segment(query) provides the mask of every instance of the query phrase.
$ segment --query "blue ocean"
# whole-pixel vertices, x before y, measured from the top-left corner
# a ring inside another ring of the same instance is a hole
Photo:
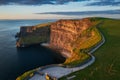
[[[36,68],[40,66],[44,66],[46,65],[60,63],[55,57],[54,55],[53,57],[54,52],[50,50],[39,45],[35,46],[31,46],[27,48],[19,49],[17,49],[15,44],[16,42],[15,35],[18,31],[19,33],[20,26],[29,26],[47,22],[52,22],[56,20],[0,20],[0,80],[15,80],[16,78],[16,77],[20,75],[26,71]]]

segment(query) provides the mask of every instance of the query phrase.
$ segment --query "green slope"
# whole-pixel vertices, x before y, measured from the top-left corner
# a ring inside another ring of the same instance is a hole
[[[94,54],[94,55],[96,58],[95,64],[94,62],[91,66],[90,66],[84,69],[85,70],[78,71],[67,76],[77,75],[76,76],[74,79],[71,80],[120,80],[120,20],[109,19],[105,18],[92,18],[92,20],[97,21],[103,21],[103,25],[102,23],[100,27],[99,25],[99,30],[102,32],[105,37],[106,41],[104,45],[97,50]],[[60,79],[61,80],[66,80],[66,76]]]
[[[74,41],[72,45],[74,45],[73,50],[72,57],[71,57],[67,59],[66,60],[64,63],[66,65],[70,65],[68,66],[74,67],[80,65],[82,63],[83,63],[89,59],[90,59],[90,55],[88,55],[88,52],[95,46],[100,42],[101,42],[102,38],[101,35],[98,30],[95,26],[93,26],[87,29],[88,30],[83,31],[80,37],[77,37],[79,38],[75,41]],[[85,38],[84,40],[82,39]],[[92,36],[89,36],[90,35]]]

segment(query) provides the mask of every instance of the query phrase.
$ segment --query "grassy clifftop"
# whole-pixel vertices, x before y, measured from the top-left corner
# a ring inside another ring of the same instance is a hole
[[[94,55],[96,58],[96,60],[94,64],[83,70],[79,71],[76,72],[69,75],[68,76],[76,75],[76,76],[73,80],[100,80],[119,80],[120,78],[120,63],[119,65],[120,59],[120,50],[119,52],[120,48],[120,20],[111,19],[103,18],[91,18],[91,20],[96,21],[102,21],[102,23],[98,28],[102,33],[105,37],[106,41],[104,45],[97,50],[94,54]],[[66,80],[66,77],[62,78],[59,80]]]

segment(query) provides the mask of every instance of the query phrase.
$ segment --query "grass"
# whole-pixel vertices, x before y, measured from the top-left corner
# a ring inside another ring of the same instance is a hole
[[[17,77],[17,79],[15,80],[29,80],[27,79],[33,76],[35,71],[37,70],[35,69],[28,71],[21,75],[22,76]]]
[[[101,35],[96,27],[97,24],[98,26],[98,21],[95,22],[97,23],[94,22],[93,26],[89,27],[87,30],[83,31],[79,38],[73,43],[72,44],[73,46],[74,44],[73,49],[72,57],[71,57],[67,59],[66,60],[64,63],[66,65],[70,65],[68,66],[74,67],[79,65],[89,59],[90,59],[90,55],[88,55],[88,53],[91,49],[92,48],[98,43],[101,41]]]
[[[44,23],[36,25],[37,28],[46,27],[44,26],[49,26],[53,23],[49,22],[48,23]]]
[[[64,65],[71,67],[75,67],[83,63],[87,60],[90,59],[90,55],[89,55],[85,53],[79,53],[79,55],[74,53],[74,55],[72,55],[72,58],[66,60],[66,62],[64,62]]]
[[[96,58],[96,59],[95,63],[83,70],[75,72],[67,76],[77,75],[76,76],[73,80],[100,80],[120,80],[120,50],[119,52],[120,48],[120,20],[109,19],[97,19],[96,17],[95,21],[97,20],[101,20],[101,21],[103,20],[104,22],[99,28],[99,29],[103,34],[105,37],[106,41],[104,45],[97,50],[94,54],[94,55]],[[66,77],[64,77],[59,80],[66,80]]]
[[[85,40],[80,44],[79,48],[81,49],[85,49],[90,47],[98,43],[101,39],[101,35],[97,29],[96,27],[92,27],[91,33],[92,31],[93,36],[92,36],[89,38]],[[87,33],[87,32],[86,31],[86,33]]]

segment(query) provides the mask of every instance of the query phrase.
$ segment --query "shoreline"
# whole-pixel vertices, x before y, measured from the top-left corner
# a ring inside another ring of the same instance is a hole
[[[98,42],[91,46],[90,45],[90,49],[87,53],[90,57],[90,59],[86,61],[86,58],[83,62],[82,60],[83,63],[81,65],[81,62],[77,63],[80,65],[76,67],[76,66],[72,68],[68,66],[63,64],[59,65],[60,64],[54,65],[53,64],[44,66],[43,67],[42,71],[40,66],[38,70],[35,71],[38,72],[38,71],[43,74],[44,74],[44,76],[39,74],[39,75],[35,73],[36,74],[32,74],[34,75],[30,77],[29,80],[33,80],[40,79],[45,80],[42,78],[45,78],[45,75],[46,73],[53,77],[57,78],[58,79],[71,73],[85,68],[92,64],[95,60],[95,57],[91,54],[98,49],[98,48],[104,44],[105,40],[105,39],[101,32],[99,30],[100,37],[99,35],[100,38]],[[47,43],[41,43],[43,44],[39,44],[41,45],[48,48],[49,49],[50,49],[58,53],[59,52],[61,56],[67,58],[71,57],[70,53],[69,55],[68,52],[64,52],[59,50],[55,50],[55,48],[51,48],[53,47],[49,44]],[[26,75],[29,76],[31,75]]]
[[[61,64],[57,64],[53,65],[55,64],[48,65],[41,67],[37,68],[37,70],[35,71],[41,72],[44,74],[42,75],[34,74],[34,76],[30,77],[29,80],[35,80],[37,77],[37,79],[40,78],[43,80],[46,80],[42,78],[45,77],[45,73],[46,73],[50,74],[53,78],[54,77],[58,79],[71,73],[75,72],[79,70],[81,70],[89,66],[93,63],[94,63],[95,59],[95,57],[91,54],[94,52],[105,43],[105,39],[102,33],[99,31],[101,35],[101,37],[102,37],[100,42],[88,53],[91,57],[91,59],[85,63],[77,67],[71,68],[67,67],[67,68],[62,67],[65,65]],[[59,73],[55,73],[57,74],[52,75],[54,73],[58,70],[61,69],[61,72]],[[49,45],[45,43],[41,45],[47,46]],[[63,74],[62,71],[62,70],[65,71],[67,72]]]

